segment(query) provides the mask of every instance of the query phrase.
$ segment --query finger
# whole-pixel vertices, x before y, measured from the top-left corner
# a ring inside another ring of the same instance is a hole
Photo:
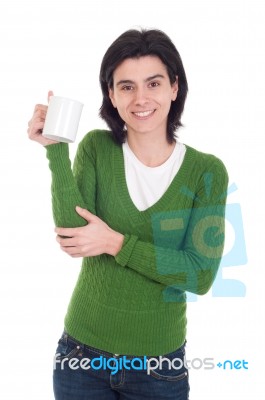
[[[77,245],[76,240],[72,239],[74,238],[70,238],[63,236],[63,237],[59,235],[57,235],[56,238],[57,242],[63,247],[72,247]]]
[[[38,106],[36,106],[34,112],[33,117],[29,120],[28,125],[28,134],[30,131],[35,132],[43,128],[43,126],[40,127],[38,124],[37,128],[36,130],[36,125],[40,122],[42,122],[44,126],[44,123],[46,118],[47,110],[47,106],[45,106],[45,108]]]
[[[47,110],[48,106],[46,105],[40,104],[36,104],[34,109],[34,113],[40,110],[47,112]]]
[[[45,118],[44,118],[40,116],[41,117],[37,117],[33,119],[28,122],[28,126],[29,130],[36,130],[36,125],[39,125],[41,122],[44,126],[45,120]]]
[[[41,115],[39,116],[34,116],[34,118],[32,118],[32,119],[28,121],[28,127],[30,127],[37,122],[43,122],[45,121],[45,117]]]
[[[56,227],[54,232],[61,236],[67,238],[71,238],[78,235],[79,231],[79,228],[66,228]]]
[[[31,139],[33,139],[40,135],[42,132],[42,130],[44,126],[44,122],[40,122],[36,124],[35,123],[34,127],[32,127],[30,126],[27,131],[28,133],[28,137]]]
[[[48,98],[48,104],[50,100],[50,97],[54,96],[54,95],[53,91],[48,91],[48,95],[47,100]]]
[[[92,222],[94,219],[94,221],[98,219],[96,216],[87,210],[78,206],[76,206],[76,211],[78,214],[89,222]]]
[[[78,248],[76,247],[67,247],[61,246],[61,250],[68,254],[69,255],[73,257],[81,257],[81,255]]]
[[[31,119],[40,118],[44,118],[45,120],[47,113],[47,105],[45,108],[39,107],[40,108],[36,108],[35,112],[34,110],[33,118]]]

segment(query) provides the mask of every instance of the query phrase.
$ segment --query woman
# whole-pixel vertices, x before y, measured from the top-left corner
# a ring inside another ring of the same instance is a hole
[[[97,399],[166,399],[187,400],[189,395],[188,370],[184,362],[186,330],[186,292],[205,294],[213,283],[222,255],[225,205],[228,177],[223,163],[214,156],[200,152],[177,141],[175,133],[180,126],[188,87],[185,73],[179,53],[167,35],[157,30],[129,30],[116,39],[106,52],[101,65],[100,80],[103,98],[100,114],[111,130],[95,130],[87,134],[79,144],[72,173],[67,144],[54,142],[44,138],[41,134],[48,106],[37,105],[28,128],[29,137],[45,146],[52,175],[52,203],[58,241],[62,250],[74,257],[83,257],[82,268],[66,314],[64,331],[59,341],[54,364],[54,391],[56,399]]]

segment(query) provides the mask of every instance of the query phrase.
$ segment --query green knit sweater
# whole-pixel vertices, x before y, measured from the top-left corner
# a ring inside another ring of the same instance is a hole
[[[105,254],[83,259],[82,266],[65,318],[65,329],[71,336],[88,345],[113,353],[128,355],[162,355],[173,351],[183,344],[186,334],[186,291],[198,294],[205,294],[213,283],[222,255],[224,240],[224,221],[226,194],[228,178],[226,170],[222,162],[214,156],[200,152],[187,146],[184,160],[179,171],[162,197],[152,207],[140,212],[130,198],[126,183],[123,154],[122,147],[114,142],[109,131],[95,130],[86,135],[78,147],[72,172],[67,143],[60,143],[47,146],[47,155],[52,175],[52,199],[54,220],[57,227],[74,227],[83,226],[87,223],[74,211],[77,205],[87,209],[103,220],[113,229],[125,235],[122,249],[115,257]]]

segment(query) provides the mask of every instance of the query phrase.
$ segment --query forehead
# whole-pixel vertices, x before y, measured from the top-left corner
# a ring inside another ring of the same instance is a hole
[[[114,71],[113,76],[114,81],[121,79],[132,79],[134,80],[143,78],[144,79],[149,76],[153,76],[157,74],[168,76],[167,69],[165,65],[158,56],[143,56],[138,58],[130,58],[126,59],[120,64],[118,66]]]

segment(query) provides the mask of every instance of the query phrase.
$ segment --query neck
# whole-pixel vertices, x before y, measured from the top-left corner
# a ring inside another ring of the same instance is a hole
[[[167,140],[166,134],[164,135],[157,135],[155,136],[151,134],[131,134],[128,131],[127,138],[128,144],[130,148],[138,159],[145,165],[151,167],[156,167],[163,164],[170,156],[174,149],[176,142],[170,143]]]

